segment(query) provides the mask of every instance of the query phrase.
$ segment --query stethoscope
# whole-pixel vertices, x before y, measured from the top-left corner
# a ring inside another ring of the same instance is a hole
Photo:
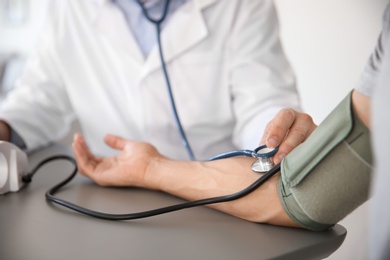
[[[141,7],[143,13],[146,19],[152,23],[156,25],[157,39],[158,47],[159,51],[159,55],[164,76],[165,79],[171,105],[175,121],[179,131],[183,145],[186,149],[191,160],[196,160],[194,155],[183,128],[177,111],[168,74],[162,48],[161,37],[161,26],[165,19],[167,15],[169,7],[170,0],[166,0],[161,17],[157,19],[150,17],[144,5],[141,0],[137,0],[137,1]]]
[[[161,37],[161,25],[164,21],[168,12],[169,8],[170,0],[166,0],[161,17],[157,19],[150,17],[148,13],[142,0],[136,0],[140,6],[145,17],[149,22],[153,23],[156,27],[158,48],[159,48],[160,60],[169,96],[170,101],[174,116],[182,141],[183,145],[186,149],[188,153],[191,160],[195,160],[195,157],[193,153],[178,115],[173,95],[164,57],[162,48]],[[259,159],[252,165],[252,170],[256,172],[265,172],[271,169],[274,165],[270,159],[277,151],[277,149],[272,149],[268,148],[264,145],[257,148],[253,151],[249,150],[243,150],[231,152],[219,156],[218,158],[222,158],[220,156],[226,156],[232,154],[236,156],[241,156],[239,155],[255,157]]]
[[[160,60],[169,96],[170,101],[174,116],[182,141],[183,145],[186,149],[191,160],[196,160],[192,150],[185,133],[178,115],[167,70],[166,65],[164,58],[161,40],[161,26],[166,18],[169,8],[170,0],[165,0],[165,3],[161,17],[157,19],[150,17],[148,12],[142,0],[136,0],[140,6],[145,17],[148,21],[156,25],[157,39],[158,47],[160,56]],[[271,169],[274,165],[270,159],[277,151],[277,149],[269,149],[265,145],[257,148],[253,151],[249,150],[245,150],[235,151],[227,154],[235,154],[235,156],[243,155],[244,156],[251,156],[259,159],[252,165],[252,170],[256,172],[265,172]]]
[[[23,176],[22,181],[26,183],[31,182],[32,178],[42,166],[51,161],[58,160],[65,160],[69,161],[74,165],[74,169],[70,176],[53,187],[46,192],[45,196],[48,201],[67,208],[74,211],[93,217],[108,220],[118,221],[127,220],[132,220],[150,217],[176,211],[184,209],[213,204],[227,202],[239,199],[251,193],[256,190],[280,170],[280,164],[277,164],[268,171],[260,175],[260,177],[247,187],[242,190],[232,194],[223,196],[209,198],[188,202],[141,212],[125,214],[114,214],[96,211],[85,208],[59,198],[55,196],[58,191],[72,180],[76,175],[78,171],[75,159],[66,155],[59,155],[50,157],[42,161],[27,175]],[[248,156],[261,158],[265,155],[254,151],[244,150],[242,151],[235,151],[219,155],[210,159],[211,160],[223,159],[235,156]]]
[[[253,150],[242,150],[232,151],[215,156],[207,160],[210,161],[217,160],[232,157],[239,156],[243,156],[257,158],[257,159],[258,160],[253,163],[251,168],[253,172],[260,173],[264,173],[269,171],[275,166],[271,158],[277,153],[278,149],[278,147],[274,148],[275,149],[269,148],[265,145],[262,145]]]
[[[224,159],[231,157],[242,156],[252,157],[257,159],[252,165],[252,170],[257,173],[263,173],[258,179],[246,188],[236,193],[229,195],[203,199],[151,210],[147,211],[127,214],[112,214],[100,212],[81,207],[65,200],[55,197],[55,193],[57,192],[74,178],[77,173],[77,164],[73,157],[62,155],[49,157],[41,162],[28,174],[21,179],[26,183],[31,182],[32,178],[42,166],[51,161],[56,160],[67,160],[73,163],[74,169],[71,175],[64,180],[47,191],[45,195],[47,200],[51,202],[65,207],[80,213],[94,217],[109,220],[130,220],[144,218],[193,207],[231,201],[244,197],[255,190],[280,170],[280,164],[274,165],[271,158],[276,154],[278,148],[273,149],[267,148],[264,144],[253,150],[238,150],[225,153],[212,157],[208,161]],[[154,19],[149,16],[141,0],[137,0],[141,7],[146,18],[151,22],[155,24],[157,29],[159,51],[163,70],[175,119],[182,139],[183,144],[187,150],[191,160],[195,160],[194,156],[178,116],[166,67],[161,46],[161,36],[160,38],[161,25],[167,14],[170,0],[166,0],[162,16],[158,19]]]

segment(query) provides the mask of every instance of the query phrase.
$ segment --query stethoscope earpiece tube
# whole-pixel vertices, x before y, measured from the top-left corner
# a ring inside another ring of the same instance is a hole
[[[170,82],[168,72],[167,70],[163,53],[161,38],[161,23],[165,20],[169,8],[170,0],[166,0],[162,15],[159,19],[154,19],[150,17],[144,5],[141,0],[138,0],[138,2],[141,7],[143,13],[147,20],[156,25],[157,39],[161,64],[169,96],[170,101],[174,116],[181,138],[183,146],[185,147],[191,160],[195,160],[195,156],[189,143],[182,125],[178,114]]]

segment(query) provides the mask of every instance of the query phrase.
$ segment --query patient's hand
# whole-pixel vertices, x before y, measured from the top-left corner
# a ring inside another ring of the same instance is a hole
[[[145,174],[150,162],[159,158],[163,158],[154,147],[146,143],[132,141],[126,140],[116,136],[108,135],[105,137],[105,141],[108,146],[121,151],[116,157],[97,157],[92,154],[83,138],[80,134],[76,134],[74,138],[73,147],[76,157],[79,172],[95,181],[98,184],[102,186],[135,186],[144,187],[145,183]]]
[[[289,153],[297,146],[307,139],[307,138],[314,130],[317,126],[313,123],[312,117],[305,113],[298,112],[292,109],[282,109],[275,117],[274,119],[269,122],[260,143],[263,144],[265,143],[268,147],[273,148],[279,146],[279,150],[273,158],[274,163],[277,164]]]

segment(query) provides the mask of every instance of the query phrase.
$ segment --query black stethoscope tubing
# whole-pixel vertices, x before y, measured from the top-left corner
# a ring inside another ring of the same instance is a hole
[[[163,214],[184,209],[212,204],[232,201],[243,197],[251,193],[259,187],[280,170],[280,164],[275,165],[271,170],[262,175],[250,185],[244,189],[235,193],[228,195],[215,197],[192,201],[146,211],[126,214],[113,214],[101,212],[85,208],[64,200],[56,197],[55,194],[75,177],[78,171],[75,159],[66,155],[59,155],[50,157],[42,161],[28,174],[24,176],[22,180],[26,183],[31,182],[32,178],[42,166],[51,161],[58,160],[67,160],[73,163],[75,167],[71,175],[48,190],[45,194],[46,199],[50,202],[67,208],[74,211],[93,217],[106,220],[118,221],[123,220],[131,220],[145,218]],[[234,155],[228,156],[233,158]],[[228,158],[226,155],[224,158]]]

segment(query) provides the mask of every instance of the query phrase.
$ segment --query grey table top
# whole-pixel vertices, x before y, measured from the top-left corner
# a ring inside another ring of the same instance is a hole
[[[337,224],[332,230],[324,232],[314,232],[298,229],[251,223],[206,207],[192,208],[144,219],[128,221],[110,221],[93,218],[69,210],[46,201],[44,192],[68,176],[72,169],[71,165],[64,161],[56,161],[48,164],[37,173],[32,182],[17,193],[9,193],[0,197],[0,259],[6,260],[40,259],[38,260],[54,259],[196,259],[322,259],[334,252],[343,242],[347,233],[345,228]],[[159,192],[133,188],[102,188],[83,176],[79,175],[56,195],[61,198],[91,209],[112,213],[129,213],[147,210],[184,202],[181,199]],[[30,169],[43,159],[56,154],[72,154],[70,148],[60,145],[54,145],[29,155]]]

